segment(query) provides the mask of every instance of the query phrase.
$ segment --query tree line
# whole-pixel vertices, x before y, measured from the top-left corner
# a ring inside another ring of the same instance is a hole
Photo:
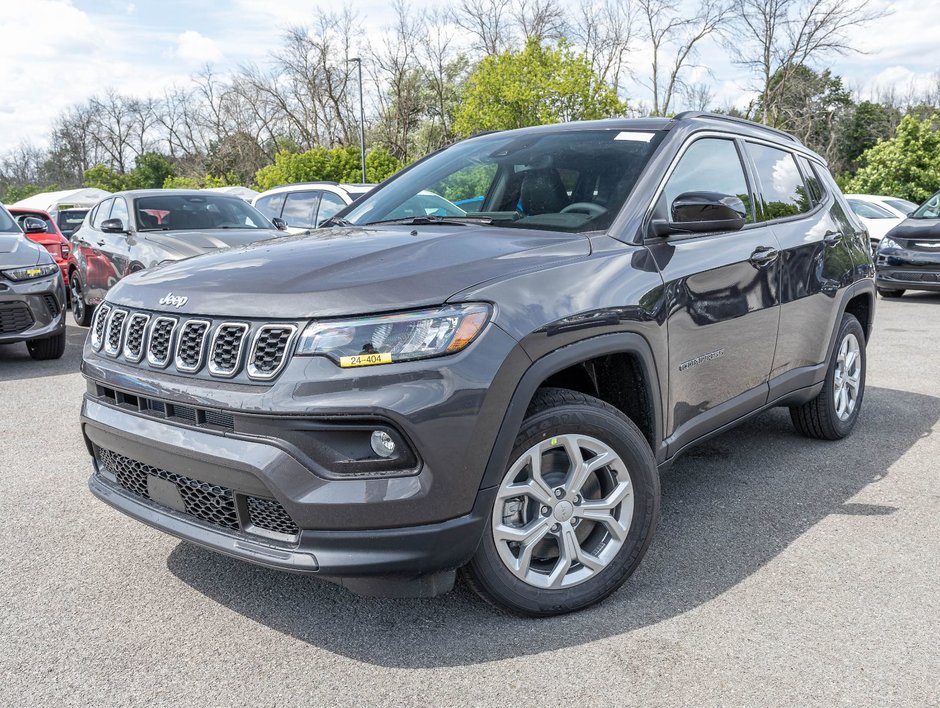
[[[858,27],[876,24],[882,15],[866,0],[654,0],[458,0],[448,10],[424,8],[393,0],[393,20],[379,36],[362,37],[362,19],[353,9],[316,11],[306,25],[288,28],[266,61],[221,74],[208,65],[185,85],[172,87],[159,96],[128,96],[109,90],[58,114],[43,147],[24,142],[0,159],[0,200],[10,202],[43,189],[95,186],[111,190],[161,186],[203,187],[242,184],[264,189],[279,183],[320,179],[360,181],[357,58],[361,60],[366,101],[367,180],[378,181],[433,150],[472,133],[544,123],[615,116],[670,115],[684,108],[732,113],[788,130],[826,157],[844,185],[920,198],[940,187],[940,151],[936,151],[940,84],[922,94],[886,92],[876,99],[860,99],[823,65],[830,59],[856,51],[847,38]],[[700,64],[706,41],[725,50],[748,77],[755,99],[746,107],[715,104],[711,74]],[[636,83],[648,88],[650,103],[631,101],[625,92]]]

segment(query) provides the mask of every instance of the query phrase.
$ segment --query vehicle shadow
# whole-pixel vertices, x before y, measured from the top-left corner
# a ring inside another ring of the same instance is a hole
[[[82,349],[88,330],[70,322],[66,329],[67,344],[65,352],[61,358],[53,360],[37,361],[30,357],[25,343],[6,344],[0,345],[0,382],[60,375],[80,372],[82,357]]]
[[[858,428],[849,439],[833,443],[806,440],[794,433],[786,410],[773,410],[691,451],[662,476],[662,514],[656,538],[636,574],[607,601],[582,613],[544,620],[519,619],[488,606],[460,584],[451,594],[428,600],[385,600],[357,598],[339,587],[327,583],[259,568],[181,542],[166,560],[169,570],[186,584],[232,610],[291,637],[358,660],[389,667],[420,668],[474,664],[577,645],[620,634],[677,616],[713,599],[759,570],[806,531],[830,514],[885,515],[896,512],[894,507],[849,502],[863,487],[886,476],[891,466],[940,421],[940,398],[870,386]]]

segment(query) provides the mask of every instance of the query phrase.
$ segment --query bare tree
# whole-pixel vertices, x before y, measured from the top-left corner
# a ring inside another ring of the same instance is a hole
[[[499,53],[510,46],[512,42],[511,13],[512,0],[460,0],[453,12],[453,18],[455,23],[475,38],[477,47],[485,54],[492,55]]]
[[[773,123],[775,119],[775,96],[786,90],[786,84],[798,67],[832,55],[842,55],[860,50],[850,44],[849,32],[884,15],[882,11],[872,7],[870,0],[733,0],[734,40],[727,42],[738,63],[748,68],[759,77],[759,91],[761,95],[761,118],[766,123]]]
[[[556,41],[566,37],[568,32],[568,25],[565,11],[557,0],[517,0],[511,12],[513,18],[523,39],[527,42],[531,39]]]
[[[573,14],[567,36],[583,54],[590,64],[593,71],[601,80],[619,90],[626,67],[627,58],[636,37],[637,19],[635,8],[631,0],[581,0]]]
[[[651,72],[646,82],[653,95],[653,115],[668,115],[676,96],[685,86],[683,74],[691,66],[701,41],[717,32],[729,15],[731,9],[721,0],[701,0],[695,10],[690,14],[671,0],[637,0],[643,30],[641,35],[650,43],[652,51]]]

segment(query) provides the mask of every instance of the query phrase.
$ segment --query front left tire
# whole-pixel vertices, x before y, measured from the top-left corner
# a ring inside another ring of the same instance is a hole
[[[90,326],[93,317],[94,307],[87,304],[84,297],[84,286],[77,268],[70,273],[70,294],[72,314],[76,322],[79,326],[86,327]]]
[[[636,569],[651,542],[659,511],[660,493],[658,470],[650,446],[636,425],[615,408],[595,398],[569,390],[548,388],[540,390],[532,403],[515,442],[509,466],[501,482],[478,551],[462,573],[471,587],[489,602],[523,616],[550,616],[576,611],[597,603],[618,589]]]
[[[63,356],[66,346],[66,333],[63,332],[59,334],[45,339],[31,340],[26,342],[30,356],[35,360],[44,360],[57,359]]]

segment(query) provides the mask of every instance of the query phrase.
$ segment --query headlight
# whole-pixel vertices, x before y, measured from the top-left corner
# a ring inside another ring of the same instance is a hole
[[[22,281],[49,276],[59,272],[59,267],[54,263],[49,264],[44,264],[22,268],[11,269],[0,271],[4,277],[14,281]]]
[[[900,250],[904,248],[899,244],[899,243],[888,237],[883,237],[877,246],[879,251],[887,249],[896,249]]]
[[[326,355],[344,368],[392,363],[420,359],[458,352],[470,344],[482,330],[490,316],[490,306],[483,304],[466,304],[397,314],[336,321],[313,322],[303,331],[296,352],[301,355]]]

